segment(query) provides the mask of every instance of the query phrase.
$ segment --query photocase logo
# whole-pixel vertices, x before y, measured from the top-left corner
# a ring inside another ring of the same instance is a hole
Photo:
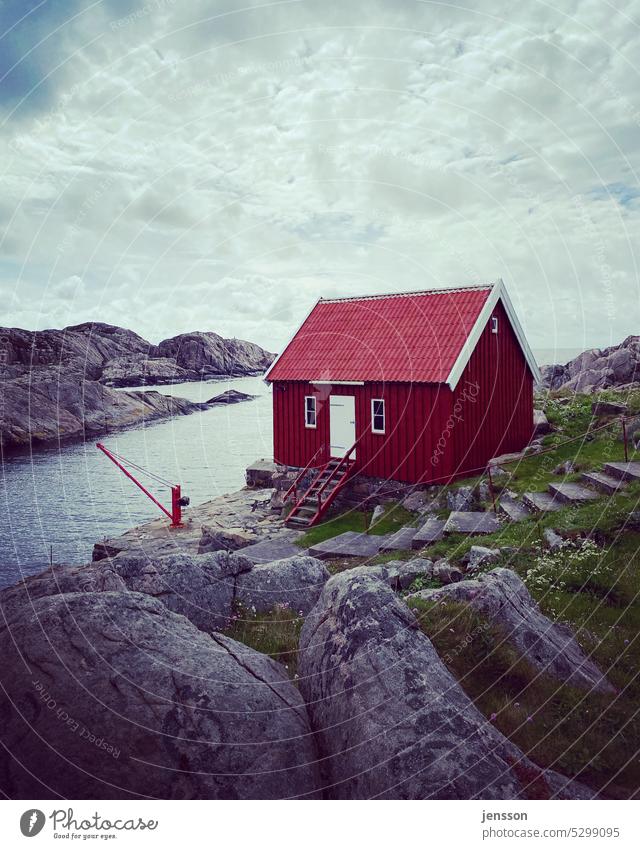
[[[22,834],[26,837],[32,837],[40,833],[45,823],[45,815],[40,809],[31,809],[24,812],[20,820],[20,827]]]

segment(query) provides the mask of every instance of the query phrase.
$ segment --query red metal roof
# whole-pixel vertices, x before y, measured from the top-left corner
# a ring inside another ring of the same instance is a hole
[[[486,286],[381,296],[359,297],[319,301],[294,337],[267,374],[267,380],[385,381],[445,383],[492,289],[491,285]]]

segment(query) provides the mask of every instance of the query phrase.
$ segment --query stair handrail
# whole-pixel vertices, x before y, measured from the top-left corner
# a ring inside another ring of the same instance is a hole
[[[297,488],[304,475],[308,472],[316,458],[324,449],[324,445],[321,445],[316,451],[302,471],[297,476],[294,481],[285,494],[283,498],[283,503],[285,503],[293,492],[295,498],[297,499]]]
[[[343,455],[338,464],[324,483],[317,492],[318,504],[318,510],[320,510],[322,506],[321,496],[328,485],[334,478],[341,467],[345,463],[356,448],[361,439],[363,438],[364,434],[362,434],[354,443],[347,452]]]

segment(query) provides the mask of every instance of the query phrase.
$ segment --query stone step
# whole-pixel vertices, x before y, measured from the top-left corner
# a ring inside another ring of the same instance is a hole
[[[610,495],[612,495],[625,486],[625,481],[607,474],[604,472],[592,471],[583,473],[582,478],[587,484],[594,487],[600,491]]]
[[[412,540],[412,549],[420,549],[436,542],[443,538],[446,521],[431,517],[417,531]]]
[[[609,462],[604,465],[604,471],[613,477],[626,481],[635,482],[640,481],[640,462]]]
[[[309,555],[323,559],[330,559],[346,557],[372,557],[376,555],[387,540],[387,536],[361,533],[350,531],[316,544],[309,549]]]
[[[388,536],[380,548],[381,552],[410,550],[412,547],[412,542],[418,531],[416,527],[405,526]]]
[[[563,505],[561,502],[548,492],[528,492],[523,494],[523,501],[525,505],[535,512],[548,512],[562,509]]]
[[[597,499],[599,496],[596,492],[578,483],[568,482],[550,483],[548,489],[552,496],[561,502],[567,504],[580,504]]]
[[[519,500],[504,495],[500,497],[499,504],[499,510],[506,515],[509,520],[515,522],[522,521],[530,517],[531,513],[529,509]]]
[[[308,525],[312,515],[301,515],[297,511],[294,515],[290,515],[286,518],[285,522],[287,525],[291,524],[291,525],[295,524]]]
[[[445,534],[453,533],[472,534],[490,534],[499,530],[501,526],[500,521],[494,513],[466,511],[453,511],[447,520],[443,529]]]

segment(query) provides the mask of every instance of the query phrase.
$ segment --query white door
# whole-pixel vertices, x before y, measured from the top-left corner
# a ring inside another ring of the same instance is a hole
[[[355,414],[355,396],[330,395],[330,457],[343,457],[356,440]],[[351,454],[351,459],[355,459],[356,451]]]

